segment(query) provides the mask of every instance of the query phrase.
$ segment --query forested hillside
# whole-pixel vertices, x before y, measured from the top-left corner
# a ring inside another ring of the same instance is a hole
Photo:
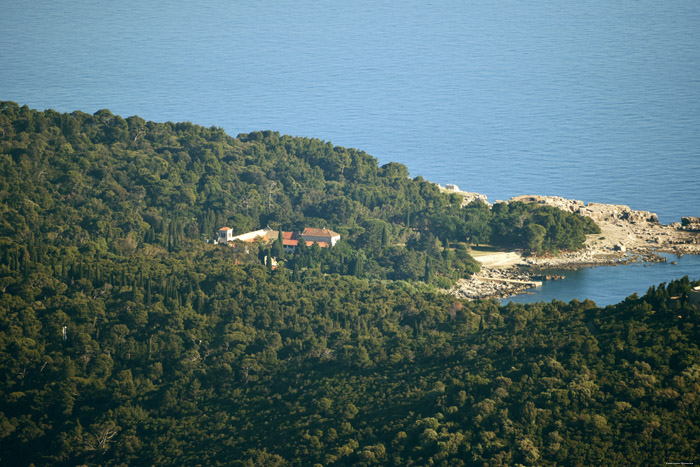
[[[104,110],[95,114],[40,112],[2,102],[0,116],[0,464],[5,465],[563,465],[646,465],[697,459],[700,430],[699,311],[688,299],[692,282],[686,279],[651,288],[647,294],[604,309],[587,302],[500,306],[494,301],[464,302],[423,284],[450,281],[475,269],[465,243],[486,241],[542,249],[577,248],[582,235],[596,226],[561,211],[518,203],[459,207],[460,200],[440,193],[432,183],[408,178],[407,168],[393,163],[380,168],[369,155],[314,140],[259,133],[230,138],[219,129],[118,117]],[[313,248],[284,259],[290,265],[271,271],[260,262],[258,252],[206,243],[224,223],[242,232],[267,224],[289,229],[325,225],[345,236],[335,248]]]
[[[460,209],[461,198],[440,193],[437,186],[418,177],[410,180],[406,167],[392,162],[379,168],[375,159],[360,151],[333,146],[316,139],[295,138],[272,132],[251,133],[232,138],[217,128],[205,128],[188,123],[152,123],[136,117],[122,118],[104,110],[91,115],[78,112],[63,115],[53,111],[37,112],[10,102],[0,103],[2,197],[4,214],[0,235],[25,244],[32,238],[47,247],[81,247],[81,256],[100,257],[111,255],[125,257],[144,252],[178,251],[186,240],[212,239],[220,226],[231,226],[236,234],[268,226],[285,230],[301,230],[305,227],[328,227],[340,233],[344,240],[339,248],[319,254],[314,264],[324,272],[357,273],[356,262],[362,262],[361,275],[369,278],[435,281],[444,287],[479,268],[466,251],[467,241],[541,250],[581,248],[586,234],[597,228],[589,219],[548,207],[516,203],[499,205],[492,211],[482,204]]]
[[[5,465],[151,465],[373,465],[483,465],[647,465],[697,457],[700,434],[699,310],[685,301],[690,286],[686,280],[652,290],[648,296],[603,309],[590,302],[498,306],[496,302],[465,303],[448,296],[342,276],[309,276],[295,283],[284,270],[269,272],[259,265],[235,266],[229,248],[189,259],[176,255],[167,260],[128,262],[125,281],[106,268],[47,275],[46,266],[34,265],[24,272],[3,267],[4,291],[0,300],[0,454]]]

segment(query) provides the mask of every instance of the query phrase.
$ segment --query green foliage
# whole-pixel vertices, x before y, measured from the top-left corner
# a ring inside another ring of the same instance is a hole
[[[234,265],[242,259],[234,249],[192,243],[180,252],[161,257],[68,262],[55,270],[50,265],[31,260],[25,273],[2,263],[3,293],[0,297],[0,453],[8,465],[237,464],[378,464],[481,463],[498,458],[504,464],[544,465],[613,463],[655,464],[670,456],[695,458],[698,446],[690,442],[700,430],[697,392],[700,312],[686,300],[693,283],[685,279],[649,289],[648,294],[602,310],[590,302],[498,306],[494,301],[468,303],[396,282],[386,284],[343,276],[321,276],[308,269],[296,281],[282,268],[271,272],[260,264]]]
[[[364,275],[377,279],[391,277],[395,265],[384,255],[388,249],[401,246],[409,235],[420,236],[430,222],[430,216],[453,209],[448,196],[441,194],[435,185],[419,178],[411,181],[405,166],[393,163],[379,168],[375,159],[363,152],[337,147],[316,139],[295,138],[268,131],[230,137],[217,127],[205,128],[188,123],[153,123],[134,116],[124,119],[102,109],[93,115],[76,112],[62,115],[52,111],[37,112],[10,102],[1,102],[0,113],[3,135],[0,144],[3,218],[0,235],[23,242],[28,236],[38,236],[50,249],[81,245],[81,253],[94,257],[173,253],[181,250],[188,240],[212,239],[220,226],[229,225],[238,234],[267,225],[297,231],[307,227],[330,227],[340,232],[347,247],[343,254],[321,254],[314,266],[325,272],[348,273],[349,262],[361,249],[368,259]],[[404,222],[410,215],[424,230],[414,233]],[[272,244],[272,255],[278,259],[284,256],[281,244]],[[432,262],[441,263],[440,255],[432,253]]]
[[[470,239],[516,238],[536,249],[560,248],[594,226],[540,206],[460,206],[421,178],[408,180],[406,168],[396,163],[380,167],[366,154],[316,141],[263,132],[230,138],[217,128],[206,129],[187,123],[154,124],[133,116],[124,120],[106,111],[65,115],[0,102],[0,211],[0,464],[9,465],[651,465],[697,458],[700,423],[699,311],[689,300],[693,283],[687,278],[650,288],[647,294],[601,309],[589,300],[500,306],[494,301],[465,302],[427,287],[473,272],[477,266],[455,237],[469,230]],[[245,230],[276,221],[288,229],[329,223],[347,239],[330,249],[302,246],[273,271],[261,263],[279,243],[227,246],[204,243],[221,224]]]
[[[490,229],[490,242],[496,245],[513,246],[536,252],[566,250],[574,250],[582,248],[586,239],[586,235],[600,233],[600,229],[591,219],[550,206],[519,202],[498,203],[493,207],[489,221]],[[477,214],[471,214],[475,220],[475,229],[484,224],[482,219],[485,214],[482,208],[477,210]]]

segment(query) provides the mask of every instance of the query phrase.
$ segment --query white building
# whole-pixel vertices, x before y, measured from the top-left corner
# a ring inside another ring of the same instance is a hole
[[[229,227],[223,227],[218,230],[218,243],[225,243],[233,240],[233,229]]]
[[[250,232],[233,237],[231,240],[234,241],[236,240],[244,242],[254,242],[258,237],[266,240],[273,240],[277,238],[276,236],[277,232],[273,231],[270,227],[264,227],[266,228],[255,231]]]
[[[315,228],[305,228],[300,237],[308,242],[326,243],[332,247],[340,240],[340,234],[325,228],[321,229]]]
[[[299,241],[303,241],[308,247],[316,243],[323,248],[334,246],[340,239],[340,234],[325,228],[321,229],[317,228],[305,228],[303,232],[292,232],[282,231],[282,240],[285,251],[290,252],[294,250],[297,246]],[[222,227],[218,232],[218,239],[217,243],[225,243],[234,241],[249,242],[253,242],[259,239],[264,242],[275,242],[279,237],[280,232],[273,230],[269,227],[235,236],[233,236],[233,230],[229,227]]]

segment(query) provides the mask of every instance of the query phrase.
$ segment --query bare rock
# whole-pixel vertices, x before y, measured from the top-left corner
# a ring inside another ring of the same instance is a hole
[[[438,188],[443,192],[456,194],[462,196],[461,208],[473,202],[478,201],[488,204],[487,196],[483,194],[474,192],[469,192],[460,190],[458,186],[454,184],[446,184],[446,187],[443,187],[438,184]]]
[[[682,217],[681,220],[682,229],[688,231],[694,231],[692,232],[700,231],[700,217]]]

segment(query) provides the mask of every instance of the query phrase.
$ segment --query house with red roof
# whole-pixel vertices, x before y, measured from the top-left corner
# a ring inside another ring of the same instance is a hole
[[[334,246],[340,239],[340,234],[325,228],[305,228],[303,232],[282,231],[282,240],[283,246],[286,252],[293,252],[301,240],[309,247],[315,243],[322,248],[328,248]],[[265,243],[276,241],[279,237],[279,231],[272,230],[270,227],[234,236],[232,228],[226,227],[222,227],[219,231],[218,243],[236,241],[248,242],[261,241]]]
[[[331,246],[334,246],[340,238],[339,234],[335,232],[325,228],[320,229],[318,228],[305,228],[300,237],[307,241],[316,242],[320,244],[325,243]]]

